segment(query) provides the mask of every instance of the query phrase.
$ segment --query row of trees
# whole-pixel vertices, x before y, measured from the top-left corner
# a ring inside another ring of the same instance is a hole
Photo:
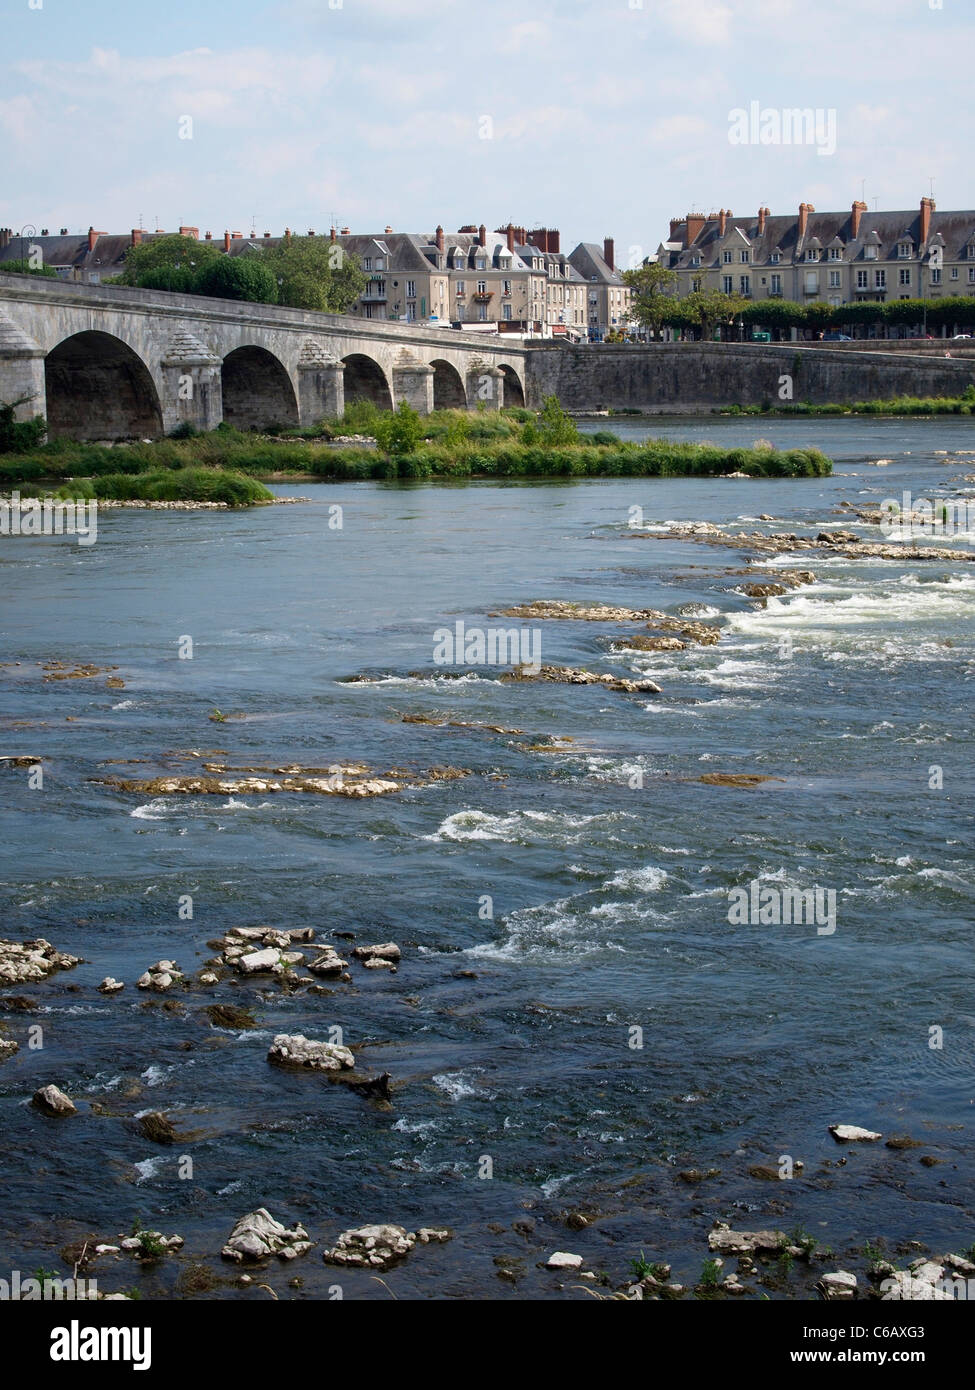
[[[651,263],[623,273],[623,279],[633,289],[632,313],[639,323],[656,334],[664,327],[699,330],[704,337],[710,336],[718,325],[741,322],[746,327],[782,332],[794,328],[816,332],[849,329],[858,325],[913,328],[925,324],[933,331],[975,325],[975,297],[955,296],[929,300],[894,300],[886,302],[864,302],[834,306],[818,301],[806,305],[776,298],[759,302],[713,290],[695,292],[679,299],[675,297],[677,278],[675,271]]]
[[[336,313],[344,312],[360,297],[367,280],[357,260],[335,242],[311,238],[286,239],[275,246],[247,247],[238,255],[230,256],[216,245],[173,234],[133,246],[126,254],[123,271],[112,283],[137,287],[280,305]]]

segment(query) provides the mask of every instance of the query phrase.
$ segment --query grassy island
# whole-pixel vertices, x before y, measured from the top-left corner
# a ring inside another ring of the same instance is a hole
[[[832,471],[832,462],[817,449],[777,450],[763,440],[746,449],[654,439],[627,443],[608,431],[583,435],[553,396],[539,413],[517,408],[500,412],[441,410],[422,418],[404,402],[396,411],[381,411],[369,402],[350,403],[343,416],[304,430],[278,428],[270,434],[244,433],[224,425],[204,435],[185,428],[162,441],[103,445],[59,439],[0,456],[0,488],[48,485],[64,496],[122,500],[178,500],[223,501],[234,507],[271,501],[271,495],[258,479],[359,480],[456,480],[486,478],[711,477],[739,475],[758,477],[824,476]]]

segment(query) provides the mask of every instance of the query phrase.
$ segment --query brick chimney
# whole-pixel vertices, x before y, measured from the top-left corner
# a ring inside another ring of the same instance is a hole
[[[611,271],[615,270],[615,244],[613,238],[606,237],[604,239],[603,256],[608,266]]]
[[[860,201],[856,201],[852,204],[851,219],[851,239],[855,241],[858,237],[862,214],[867,211],[867,203]]]
[[[932,198],[923,197],[920,204],[920,243],[923,247],[928,241],[930,236],[932,215],[936,209],[936,203]]]
[[[516,243],[520,245],[526,245],[526,231],[523,226],[515,227],[515,233]]]
[[[670,221],[670,228],[668,240],[671,242],[677,241],[677,235],[683,220],[681,217]]]
[[[799,211],[798,234],[799,238],[804,238],[807,230],[809,213],[815,212],[814,206],[804,202],[800,204]]]
[[[144,232],[141,228],[131,230],[131,246],[137,246],[141,244],[143,240]]]
[[[196,227],[184,226],[180,226],[179,233],[182,236],[189,237],[195,240],[199,240],[199,229]]]
[[[208,242],[212,241],[212,233],[208,230],[205,234],[205,240]]]
[[[5,228],[0,228],[0,249],[5,249],[10,243],[12,235],[11,229],[3,227]]]
[[[704,214],[688,214],[686,218],[686,238],[685,247],[692,245],[697,239],[703,230],[706,224],[706,219]]]
[[[329,235],[330,241],[335,242],[336,240],[336,229],[333,225],[330,229]]]
[[[485,224],[481,224],[478,230],[478,242],[481,247],[486,247],[486,242],[487,230]]]
[[[95,248],[97,240],[101,233],[95,231],[91,225],[88,231],[88,245],[89,253],[93,252]]]
[[[392,226],[386,225],[384,232],[386,234],[393,234],[394,230]]]
[[[515,230],[512,224],[509,224],[505,230],[508,250],[513,253],[515,244]]]
[[[758,236],[764,235],[767,218],[770,210],[766,207],[760,207],[758,211]]]
[[[442,225],[438,224],[435,235],[435,240],[438,252],[443,254],[445,250],[445,240],[444,229]]]
[[[225,230],[224,237],[224,251],[229,252],[230,248],[231,238],[229,230]]]
[[[718,219],[719,235],[723,238],[726,231],[728,213],[723,207],[719,212]]]

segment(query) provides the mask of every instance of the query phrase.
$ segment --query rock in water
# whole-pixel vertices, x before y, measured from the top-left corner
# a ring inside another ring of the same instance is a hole
[[[239,1219],[221,1253],[223,1258],[239,1263],[260,1261],[277,1254],[282,1259],[289,1260],[305,1253],[311,1248],[312,1243],[303,1227],[299,1224],[290,1230],[275,1220],[265,1208],[260,1208]]]
[[[546,1268],[556,1270],[579,1270],[584,1262],[581,1256],[567,1252],[557,1251],[552,1254],[546,1263]]]
[[[829,1125],[829,1131],[838,1142],[875,1141],[880,1140],[883,1134],[855,1126],[839,1124]]]
[[[321,1041],[308,1039],[302,1035],[281,1035],[275,1037],[268,1053],[268,1061],[276,1065],[325,1071],[334,1071],[354,1067],[355,1059],[351,1051],[345,1047]]]
[[[80,958],[59,952],[46,939],[39,938],[18,943],[0,938],[0,984],[18,983],[43,980],[56,970],[71,968],[79,963]]]
[[[38,1090],[32,1098],[34,1105],[44,1113],[50,1116],[66,1116],[77,1113],[77,1108],[68,1096],[55,1085],[49,1085]]]
[[[387,1224],[365,1226],[344,1232],[339,1237],[334,1247],[323,1252],[325,1263],[385,1269],[405,1257],[417,1244],[442,1243],[452,1238],[449,1230],[436,1228],[422,1228],[416,1232],[408,1232],[402,1227]]]

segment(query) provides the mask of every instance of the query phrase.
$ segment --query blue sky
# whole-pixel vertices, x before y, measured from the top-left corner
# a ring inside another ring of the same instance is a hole
[[[741,216],[765,204],[778,214],[810,201],[819,210],[846,208],[864,189],[869,208],[913,208],[931,188],[941,209],[973,206],[967,99],[975,25],[972,0],[722,0],[545,0],[518,6],[483,0],[3,0],[0,4],[0,225],[108,230],[192,224],[204,231],[326,230],[333,217],[356,231],[449,229],[471,222],[559,226],[565,243],[616,236],[618,260],[655,250],[673,216],[725,206]],[[814,146],[729,144],[729,113],[755,102],[764,110],[799,106],[836,112],[836,152],[821,156]]]

